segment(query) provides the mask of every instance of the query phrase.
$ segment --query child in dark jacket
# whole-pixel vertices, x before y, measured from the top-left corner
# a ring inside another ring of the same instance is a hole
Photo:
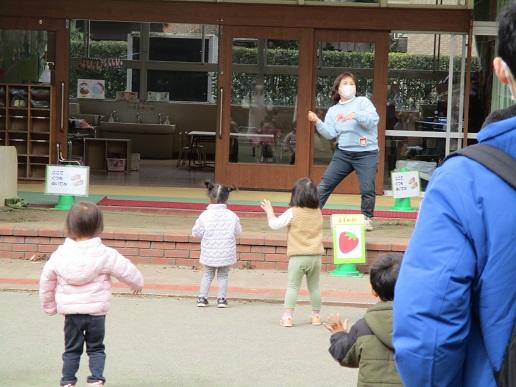
[[[330,316],[324,325],[331,333],[329,353],[343,366],[353,368],[359,367],[358,386],[385,385],[393,386],[402,385],[395,363],[392,339],[392,303],[394,296],[394,289],[402,258],[402,254],[390,253],[379,256],[370,269],[370,279],[373,295],[380,298],[379,302],[368,309],[364,317],[356,322],[348,332],[347,321],[342,322],[338,314]]]

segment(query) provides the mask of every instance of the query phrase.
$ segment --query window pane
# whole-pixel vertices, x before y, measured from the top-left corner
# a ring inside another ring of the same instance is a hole
[[[421,180],[422,188],[425,189],[430,177],[437,166],[445,155],[445,138],[439,138],[401,137],[386,137],[385,151],[384,186],[386,190],[392,189],[391,180],[391,172],[402,167],[405,167],[410,170],[415,170],[419,171]]]
[[[230,161],[235,162],[258,163],[295,164],[296,137],[295,132],[295,94],[291,92],[297,89],[297,77],[292,75],[277,75],[267,74],[262,79],[256,74],[241,74],[233,74],[233,84],[240,85],[241,79],[245,79],[245,85],[251,87],[246,95],[239,95],[234,91],[232,96],[231,119]]]
[[[259,40],[252,38],[237,38],[233,40],[232,59],[232,64],[258,64],[258,46]],[[263,46],[261,48],[263,51]]]
[[[170,101],[197,101],[202,102],[213,101],[216,93],[216,85],[217,80],[215,74],[203,72],[169,71],[151,70],[148,73],[148,92],[168,92]]]
[[[131,91],[134,86],[138,87],[138,84],[131,80],[131,70],[127,70],[123,61],[137,52],[140,48],[128,45],[128,36],[140,29],[140,23],[110,22],[76,20],[71,23],[70,42],[71,49],[70,80],[69,90],[71,99],[77,97],[77,79],[84,79],[105,80],[105,99],[115,99],[118,92]]]
[[[295,132],[295,108],[297,99],[299,51],[299,42],[294,40],[261,39],[251,38],[235,38],[233,42],[233,66],[231,97],[231,127],[230,162],[295,164],[296,139]],[[235,65],[255,65],[243,68]]]
[[[214,25],[184,24],[169,23],[152,23],[149,40],[149,59],[159,61],[173,61],[184,62],[207,63],[217,63],[218,45],[218,27]],[[204,48],[203,45],[203,35],[204,37]]]
[[[420,34],[399,33],[391,35],[391,50],[389,54],[389,68],[387,118],[386,130],[429,130],[446,131],[448,112],[449,75],[450,55],[453,55],[453,77],[450,122],[451,131],[459,131],[462,127],[462,120],[459,120],[460,106],[461,67],[462,49],[462,36],[445,34]],[[431,126],[432,122],[439,123]],[[473,63],[474,69],[477,63]]]
[[[387,0],[387,4],[392,4],[415,5],[419,5],[417,6],[426,5],[436,7],[458,6],[466,6],[466,0],[441,0],[438,2],[435,0]]]
[[[3,30],[0,30],[0,45],[1,49],[0,60],[0,82],[13,83],[31,83],[39,81],[49,83],[49,70],[47,66],[47,61],[54,61],[47,56],[48,46],[48,36],[46,31]]]

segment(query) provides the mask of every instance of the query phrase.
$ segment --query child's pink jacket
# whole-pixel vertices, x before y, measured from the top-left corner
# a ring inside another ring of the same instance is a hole
[[[40,280],[39,289],[40,302],[45,312],[50,315],[59,314],[80,314],[103,315],[107,313],[110,307],[111,297],[111,275],[125,283],[134,290],[143,288],[144,284],[143,277],[139,270],[130,261],[115,250],[104,245],[99,237],[77,242],[68,238],[52,255],[44,267]]]

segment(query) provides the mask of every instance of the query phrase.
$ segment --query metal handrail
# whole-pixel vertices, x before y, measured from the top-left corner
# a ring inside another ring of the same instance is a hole
[[[57,158],[58,164],[72,164],[76,165],[81,166],[81,164],[79,161],[75,160],[65,159],[62,154],[61,148],[61,144],[57,142],[56,146],[57,154]]]

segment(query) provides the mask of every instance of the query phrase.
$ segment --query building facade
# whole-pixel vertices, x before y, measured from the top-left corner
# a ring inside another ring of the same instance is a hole
[[[306,118],[308,110],[316,111],[322,119],[331,102],[328,94],[334,79],[342,71],[352,71],[358,78],[357,93],[371,98],[380,116],[379,131],[380,161],[377,179],[378,194],[390,189],[390,171],[405,165],[418,171],[425,182],[445,155],[474,141],[486,114],[509,103],[508,94],[493,79],[491,66],[496,40],[495,16],[504,2],[486,1],[474,5],[464,0],[428,1],[395,0],[342,2],[338,1],[202,2],[113,0],[84,2],[50,1],[19,0],[16,7],[0,9],[0,83],[3,83],[5,115],[0,131],[0,145],[17,145],[20,177],[31,179],[43,178],[40,166],[45,163],[33,153],[38,136],[31,134],[38,114],[27,107],[27,127],[14,125],[25,110],[12,104],[12,90],[18,85],[51,85],[52,94],[49,119],[48,162],[58,162],[58,144],[65,158],[78,160],[100,175],[111,168],[105,159],[125,159],[124,171],[143,177],[162,168],[167,171],[159,182],[163,185],[193,185],[207,177],[244,188],[288,190],[297,178],[308,175],[318,182],[331,157],[335,144],[319,136]],[[337,192],[358,193],[358,183],[354,176],[339,185]],[[136,183],[146,184],[143,178]]]

